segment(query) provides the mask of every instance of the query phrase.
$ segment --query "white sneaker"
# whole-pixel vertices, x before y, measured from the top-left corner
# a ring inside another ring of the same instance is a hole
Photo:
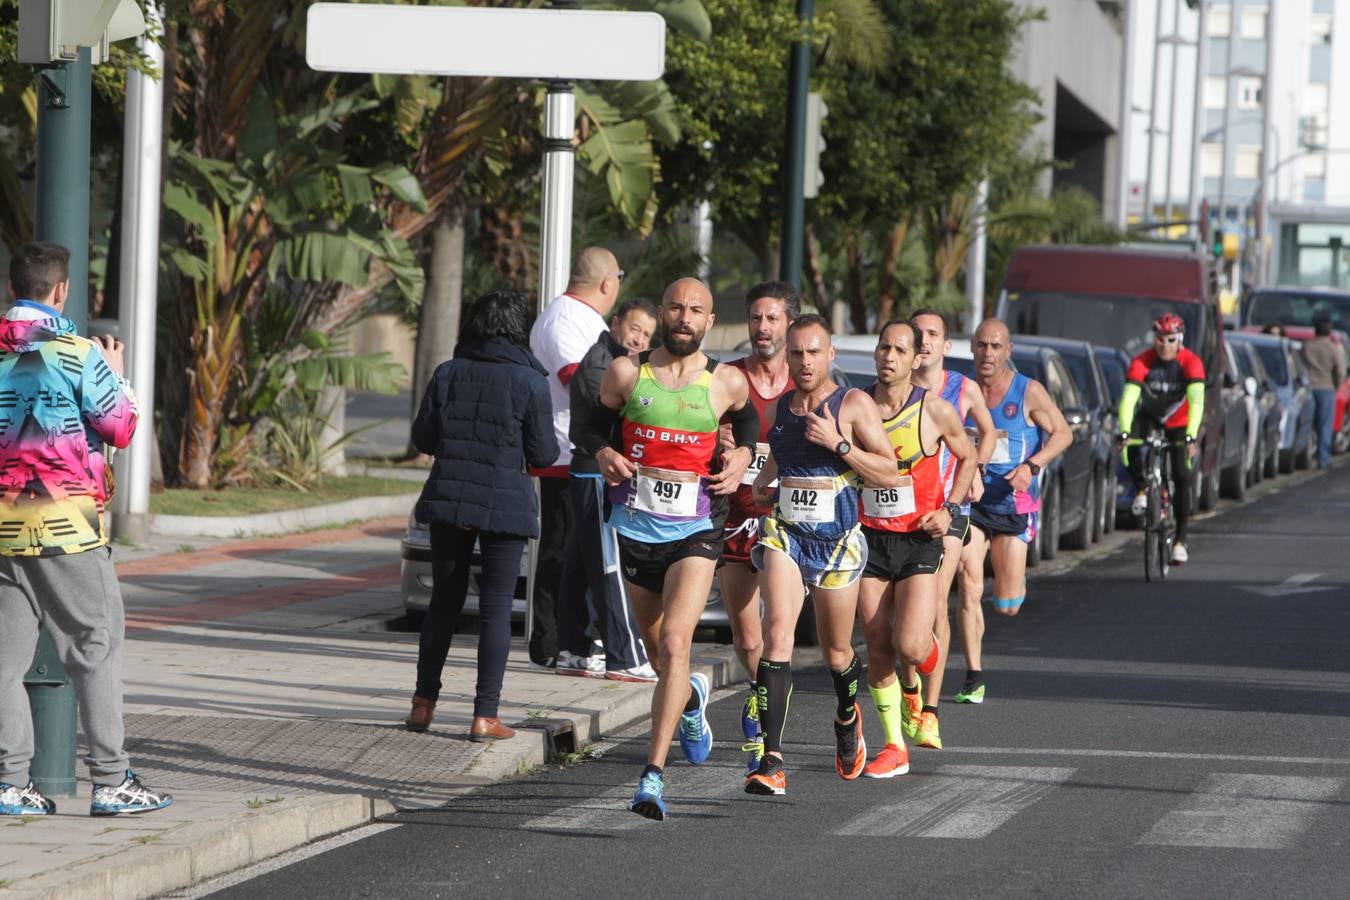
[[[604,678],[606,674],[604,657],[589,656],[585,657],[574,654],[566,650],[560,650],[557,659],[555,672],[560,675],[576,676],[598,678]]]
[[[658,681],[658,675],[650,664],[645,663],[632,668],[607,671],[604,676],[609,680],[633,683],[654,683]]]
[[[1186,545],[1181,542],[1176,542],[1172,548],[1171,561],[1171,565],[1182,565],[1188,562],[1188,553]]]
[[[1131,511],[1134,516],[1143,516],[1147,511],[1147,497],[1145,491],[1139,491],[1132,502]]]

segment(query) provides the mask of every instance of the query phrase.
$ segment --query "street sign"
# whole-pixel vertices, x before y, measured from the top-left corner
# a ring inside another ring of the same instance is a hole
[[[1131,182],[1128,189],[1127,204],[1127,215],[1138,217],[1143,217],[1145,212],[1144,189],[1145,185],[1141,182]]]
[[[347,3],[315,3],[307,12],[306,61],[319,71],[527,78],[549,80],[656,80],[664,73],[665,21],[659,14],[646,12],[489,8]]]
[[[138,36],[145,31],[145,20],[135,0],[19,0],[18,62],[43,65],[53,62],[74,60],[82,46],[94,48],[93,61],[95,65],[106,57],[106,43]]]

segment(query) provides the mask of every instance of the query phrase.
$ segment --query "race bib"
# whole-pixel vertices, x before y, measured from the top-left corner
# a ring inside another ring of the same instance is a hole
[[[1011,463],[1009,444],[1009,436],[1007,430],[997,430],[996,435],[996,445],[993,453],[989,460],[990,464]],[[979,445],[979,433],[977,429],[967,427],[966,432],[972,443],[978,451]]]
[[[740,483],[744,485],[751,485],[762,470],[767,460],[770,449],[768,443],[756,443],[753,458],[751,463],[744,473]]]
[[[635,478],[631,505],[634,509],[664,516],[691,518],[696,517],[700,477],[695,473],[685,472],[649,467],[639,467]]]
[[[830,478],[783,478],[780,482],[778,501],[779,516],[785,521],[796,524],[833,522],[835,517],[834,509],[837,492],[836,482]]]
[[[915,512],[916,506],[911,476],[901,476],[895,488],[864,488],[862,492],[864,514],[871,518],[884,519],[896,518]]]

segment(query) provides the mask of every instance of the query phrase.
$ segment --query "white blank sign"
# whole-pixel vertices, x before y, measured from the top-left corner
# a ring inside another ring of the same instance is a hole
[[[306,59],[311,68],[322,71],[505,77],[570,80],[656,80],[664,72],[665,20],[656,13],[644,12],[485,8],[345,3],[316,3],[308,9]]]

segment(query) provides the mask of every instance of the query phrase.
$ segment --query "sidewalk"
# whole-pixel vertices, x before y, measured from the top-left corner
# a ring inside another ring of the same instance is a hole
[[[156,538],[148,548],[114,548],[127,606],[125,689],[127,743],[133,766],[149,785],[174,792],[175,804],[154,814],[93,819],[88,816],[89,787],[82,761],[78,797],[57,798],[58,815],[6,821],[0,848],[0,898],[128,898],[153,896],[194,884],[400,809],[442,804],[477,786],[499,781],[544,763],[551,746],[570,751],[647,717],[652,686],[559,676],[530,668],[524,640],[514,639],[505,679],[501,718],[520,731],[512,740],[480,745],[467,741],[476,671],[474,635],[455,638],[433,727],[423,735],[403,730],[414,680],[418,635],[387,629],[403,613],[398,584],[399,543],[405,521],[399,516],[348,528],[254,540]],[[695,646],[696,666],[722,686],[734,671],[731,647]]]

